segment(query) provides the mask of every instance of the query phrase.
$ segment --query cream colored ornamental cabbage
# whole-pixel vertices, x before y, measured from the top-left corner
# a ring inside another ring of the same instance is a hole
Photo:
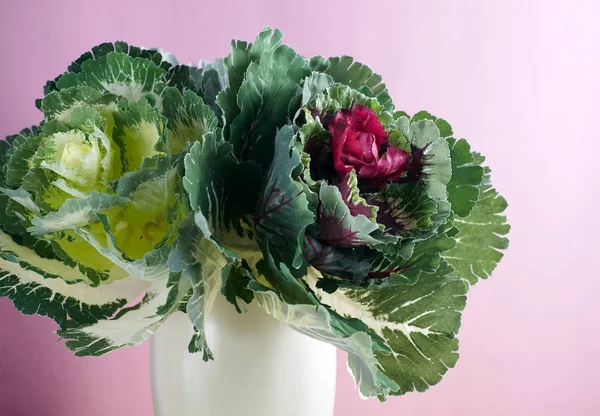
[[[78,355],[99,355],[127,345],[137,345],[153,332],[189,295],[192,283],[169,270],[167,261],[178,235],[178,225],[189,214],[182,187],[183,159],[190,142],[202,142],[203,136],[217,129],[217,117],[204,100],[211,101],[195,83],[195,79],[218,79],[209,70],[173,65],[164,61],[158,52],[140,49],[119,43],[101,45],[74,62],[66,73],[46,85],[46,96],[37,103],[45,115],[41,124],[2,142],[0,182],[0,294],[9,297],[21,312],[48,315],[60,325],[59,334]]]

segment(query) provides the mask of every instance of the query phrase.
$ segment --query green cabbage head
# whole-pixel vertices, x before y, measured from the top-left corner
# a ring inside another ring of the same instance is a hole
[[[46,85],[44,98],[37,102],[45,117],[40,125],[7,138],[0,151],[0,296],[8,296],[22,313],[48,315],[60,325],[59,333],[79,355],[99,355],[121,347],[140,343],[190,296],[191,283],[169,268],[167,262],[177,237],[179,224],[189,213],[182,185],[185,150],[194,142],[202,142],[204,135],[216,133],[219,121],[210,104],[221,87],[215,70],[181,66],[157,52],[134,47],[118,42],[98,46],[74,62],[66,73]]]

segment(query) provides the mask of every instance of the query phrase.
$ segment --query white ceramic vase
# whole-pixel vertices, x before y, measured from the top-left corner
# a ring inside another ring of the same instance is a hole
[[[178,313],[170,317],[154,336],[151,342],[150,365],[155,416],[333,416],[336,376],[336,351],[335,347],[296,332],[271,317],[255,304],[247,305],[248,313],[240,314],[219,294],[205,324],[207,339],[214,356],[214,361],[203,362],[201,354],[188,354],[187,347],[192,335],[192,326],[186,314]]]

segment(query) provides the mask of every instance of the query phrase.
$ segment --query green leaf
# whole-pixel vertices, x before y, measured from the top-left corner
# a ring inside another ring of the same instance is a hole
[[[255,42],[249,44],[244,41],[231,41],[232,52],[224,59],[224,64],[227,70],[228,82],[228,86],[222,93],[218,94],[217,101],[222,110],[226,122],[223,134],[225,139],[229,140],[229,126],[238,115],[241,109],[238,103],[238,93],[240,88],[246,77],[246,72],[249,66],[253,62],[260,62],[262,56],[266,51],[274,49],[280,45],[283,34],[278,30],[274,30],[265,25],[265,29],[257,35]]]
[[[453,135],[452,128],[448,122],[431,114],[426,111],[420,111],[411,117],[411,122],[417,122],[423,120],[429,120],[433,121],[440,131],[440,137],[448,138]],[[408,117],[407,113],[401,112],[396,112],[395,118],[400,118],[398,117],[404,116]]]
[[[241,160],[252,160],[260,164],[263,168],[267,168],[272,160],[275,136],[279,128],[292,118],[296,110],[290,112],[289,103],[296,95],[302,79],[310,74],[306,60],[284,44],[273,49],[269,49],[264,52],[259,62],[253,62],[248,67],[245,78],[240,87],[237,99],[240,112],[231,124],[229,139],[233,146],[235,155]]]
[[[371,98],[364,94],[347,86],[341,85],[337,85],[327,89],[324,93],[315,95],[309,107],[319,110],[321,115],[334,114],[343,109],[348,109],[357,104],[363,105],[368,107],[379,114],[382,109],[380,105],[375,99]]]
[[[66,346],[74,352],[76,356],[99,356],[124,347],[138,345],[148,338],[173,313],[180,310],[180,301],[187,296],[190,288],[188,280],[180,279],[175,285],[171,280],[166,278],[155,282],[146,291],[142,300],[129,307],[120,310],[118,314],[109,319],[101,320],[91,325],[70,327],[56,332],[61,338],[66,339]]]
[[[138,57],[146,59],[158,66],[160,66],[166,69],[171,66],[162,55],[161,51],[156,49],[146,49],[130,45],[122,41],[118,41],[114,43],[115,44],[107,42],[94,47],[89,51],[83,54],[68,67],[68,72],[81,72],[83,63],[88,60],[101,58],[113,52],[125,54],[133,58],[137,58]]]
[[[3,164],[4,180],[3,182],[10,187],[19,187],[23,181],[23,177],[28,173],[31,168],[33,163],[32,159],[39,147],[42,139],[37,135],[38,131],[36,127],[34,130],[27,129],[23,130],[17,135],[7,137],[6,142],[12,144],[11,148],[7,149]]]
[[[217,96],[228,87],[227,71],[223,59],[217,59],[214,63],[202,62],[200,67],[189,65],[178,65],[171,68],[167,74],[165,81],[168,86],[175,87],[184,94],[191,90],[202,98],[202,99],[214,112],[219,120],[223,114],[217,103]]]
[[[458,140],[451,138],[447,140],[450,148],[452,164],[452,176],[447,186],[448,194],[448,200],[451,204],[453,213],[459,217],[464,217],[468,216],[479,198],[479,187],[483,178],[483,168],[475,164],[468,142],[464,139]]]
[[[456,247],[444,253],[443,258],[456,269],[456,274],[473,284],[477,283],[479,279],[485,279],[490,276],[497,264],[503,257],[501,250],[508,248],[508,240],[505,236],[510,232],[510,226],[506,221],[506,216],[502,215],[509,203],[491,186],[490,170],[485,168],[483,181],[480,187],[480,197],[468,216],[454,219],[454,225],[458,230]]]
[[[100,253],[111,261],[130,273],[146,280],[158,280],[168,275],[167,259],[175,240],[178,224],[188,213],[183,203],[182,190],[180,186],[181,163],[173,163],[172,159],[178,160],[176,156],[160,160],[156,167],[145,168],[121,178],[117,187],[117,194],[129,200],[117,210],[104,213],[99,210],[93,211],[101,226],[101,231],[89,227],[79,228],[75,231]]]
[[[146,94],[153,94],[159,97],[165,87],[164,78],[166,71],[147,59],[139,57],[132,57],[123,53],[111,52],[99,58],[86,60],[81,63],[81,72],[66,73],[57,80],[56,87],[60,90],[80,85],[91,87],[101,92],[106,92],[135,101],[140,99]]]
[[[68,199],[57,211],[53,211],[42,217],[36,216],[31,220],[32,226],[26,230],[34,236],[41,236],[59,231],[68,230],[75,230],[85,226],[95,219],[92,215],[115,207],[124,205],[128,200],[124,198],[93,192],[87,199]]]
[[[373,276],[383,275],[383,279],[379,283],[375,278],[369,283],[378,283],[374,286],[383,285],[391,286],[396,283],[397,279],[401,282],[417,282],[423,272],[430,273],[435,271],[439,266],[442,253],[455,247],[455,240],[446,234],[441,233],[415,243],[413,240],[404,240],[399,244],[394,244],[380,245],[375,247],[378,251],[373,252],[370,256],[365,256],[370,262],[370,270]]]
[[[446,184],[450,181],[452,173],[449,147],[447,141],[440,135],[440,131],[433,120],[425,119],[414,122],[402,115],[395,122],[395,126],[408,140],[411,147],[411,153],[413,157],[411,168],[403,181],[422,183],[427,193],[441,205],[439,210],[448,215],[450,206],[447,202]]]
[[[383,401],[388,394],[399,395],[412,391],[424,391],[430,386],[438,383],[449,367],[453,367],[458,358],[458,342],[455,337],[460,325],[460,315],[465,305],[468,286],[461,278],[455,277],[452,268],[444,261],[434,273],[423,273],[416,284],[407,283],[368,290],[339,288],[333,295],[316,288],[317,277],[311,274],[306,278],[310,286],[317,294],[322,304],[327,305],[343,317],[359,317],[370,331],[383,339],[388,351],[383,349],[374,351],[377,368],[397,385],[395,390],[373,383],[368,384],[355,373],[355,379],[363,396],[370,397],[378,396]]]
[[[320,202],[319,219],[320,232],[319,237],[324,240],[330,245],[336,247],[356,247],[371,244],[375,244],[379,242],[375,237],[371,235],[374,231],[379,230],[378,224],[372,221],[364,215],[353,215],[337,187],[329,185],[323,185],[320,187],[319,198]]]
[[[249,44],[243,41],[231,41],[232,51],[229,56],[225,59],[229,81],[229,87],[232,93],[236,95],[244,80],[246,71],[251,62],[260,61],[265,52],[275,49],[280,45],[283,35],[281,31],[272,29],[268,26],[265,26],[265,29],[257,35],[255,42]]]
[[[5,232],[0,232],[0,297],[7,297],[12,300],[18,310],[26,314],[37,314],[50,317],[63,328],[73,325],[89,325],[110,317],[127,303],[134,300],[146,284],[133,282],[129,279],[120,280],[102,287],[102,289],[92,287],[85,283],[76,283],[88,279],[75,267],[71,267],[59,260],[40,257],[34,250],[16,243]]]
[[[159,113],[155,107],[150,104],[147,100],[142,99],[135,102],[129,102],[122,105],[119,110],[114,113],[114,119],[113,140],[120,149],[121,161],[124,171],[129,172],[133,171],[141,167],[143,160],[147,158],[151,158],[160,153],[155,149],[159,148],[166,143],[166,136],[167,132],[164,119]]]
[[[61,122],[68,122],[72,109],[80,107],[91,106],[100,111],[105,108],[115,108],[120,98],[116,95],[109,93],[103,93],[89,86],[82,85],[73,87],[58,91],[54,91],[44,97],[41,103],[41,109],[47,119],[55,119]]]
[[[305,260],[313,267],[322,273],[336,278],[347,279],[358,282],[364,279],[369,274],[369,263],[361,258],[363,254],[362,250],[332,247],[328,245],[307,233],[302,250]]]
[[[242,260],[238,260],[238,261],[230,263],[222,270],[222,279],[221,294],[226,298],[228,302],[235,306],[238,313],[243,313],[237,300],[239,299],[243,300],[246,304],[250,304],[254,298],[254,293],[247,287],[253,278],[252,274]]]
[[[323,93],[333,85],[333,78],[325,73],[313,72],[312,74],[304,79],[302,86],[302,92],[300,98],[300,105],[297,105],[298,109],[294,117],[293,121],[296,121],[302,110],[306,106],[318,95]]]
[[[262,259],[257,262],[256,269],[259,274],[256,282],[251,282],[249,286],[254,292],[258,289],[263,290],[267,288],[275,290],[282,300],[290,304],[307,304],[318,305],[317,300],[308,292],[304,283],[296,276],[292,274],[292,270],[286,263],[277,261],[273,256],[268,245],[265,245],[262,251]]]
[[[168,130],[167,148],[170,153],[179,153],[185,149],[186,143],[191,142],[202,142],[204,135],[210,132],[215,132],[217,127],[218,122],[216,117],[212,110],[194,93],[188,90],[183,96],[176,88],[169,88],[164,92],[163,105],[163,115],[167,118],[168,122],[167,126]]]
[[[183,277],[188,280],[192,289],[192,294],[188,301],[186,310],[194,326],[194,335],[189,345],[189,352],[202,352],[204,361],[213,359],[212,354],[207,344],[204,329],[204,322],[211,310],[215,299],[218,295],[221,287],[221,270],[227,266],[227,260],[220,252],[217,246],[203,235],[201,231],[195,224],[192,218],[188,217],[180,223],[176,250],[171,253],[169,260],[169,266],[172,271],[181,272]]]
[[[394,235],[404,237],[427,238],[424,234],[433,229],[437,224],[432,221],[432,217],[437,213],[438,205],[421,187],[414,183],[394,183],[387,186],[378,193],[368,197],[368,203],[378,207],[377,216],[377,223],[384,226],[384,231]]]
[[[65,75],[71,73],[78,73],[82,72],[82,66],[84,62],[105,57],[109,54],[115,52],[128,55],[132,58],[142,58],[166,70],[170,68],[172,64],[163,58],[159,50],[149,50],[133,46],[121,41],[113,43],[104,43],[94,47],[80,56],[77,60],[70,64],[66,72],[53,80],[47,82],[44,88],[44,95],[48,95],[53,91],[58,89],[57,82]],[[42,100],[36,100],[36,106],[41,109]]]
[[[310,68],[314,71],[323,72],[331,76],[335,82],[346,85],[371,97],[375,98],[387,112],[393,110],[393,103],[384,83],[381,76],[375,73],[367,66],[355,61],[352,57],[347,56],[337,57],[332,57],[327,60],[320,56],[310,59]]]
[[[260,168],[256,163],[252,162],[239,163],[233,154],[231,144],[221,141],[213,134],[206,134],[202,144],[198,143],[194,144],[185,159],[185,173],[183,184],[189,198],[191,208],[196,212],[196,221],[207,224],[204,232],[206,236],[212,235],[222,244],[229,247],[241,247],[250,243],[247,237],[252,237],[246,225],[255,208],[260,188]]]
[[[382,372],[375,356],[375,351],[386,350],[379,344],[384,341],[375,334],[370,332],[359,320],[341,316],[323,305],[316,306],[309,304],[291,304],[284,301],[276,292],[262,288],[255,288],[255,301],[275,318],[297,331],[311,337],[331,344],[347,352],[349,368],[360,385],[360,393],[365,397],[370,397],[378,395],[386,395],[398,390],[398,385],[389,377]]]
[[[258,240],[264,251],[267,246],[274,257],[276,265],[281,262],[295,269],[301,268],[302,264],[301,250],[304,240],[305,228],[314,222],[315,216],[309,208],[307,196],[298,178],[302,170],[302,164],[299,152],[292,144],[294,134],[292,127],[287,126],[278,131],[275,143],[275,154],[262,186],[257,207],[254,216],[254,224]]]
[[[34,195],[34,203],[46,212],[54,211],[59,209],[71,195],[53,184],[58,176],[50,170],[41,168],[33,167],[22,179],[22,188]]]

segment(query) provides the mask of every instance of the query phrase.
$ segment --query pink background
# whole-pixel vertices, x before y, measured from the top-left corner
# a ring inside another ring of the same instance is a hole
[[[598,294],[600,290],[598,254],[600,187],[599,161],[600,29],[600,6],[596,0],[544,1],[330,1],[248,1],[58,0],[3,0],[0,12],[0,134],[7,135],[40,120],[33,104],[46,80],[60,73],[72,59],[99,42],[119,39],[148,47],[157,45],[176,54],[183,62],[226,55],[230,38],[251,40],[266,22],[285,31],[286,41],[304,55],[353,55],[383,75],[398,107],[412,113],[423,108],[450,121],[459,137],[467,137],[475,149],[487,155],[495,185],[510,202],[511,247],[492,279],[472,288],[460,335],[462,357],[441,383],[426,394],[410,394],[384,403],[360,401],[340,356],[336,416],[375,415],[600,415]],[[19,315],[8,300],[0,300],[0,416],[152,416],[147,344],[99,358],[76,359],[58,342],[49,319]]]

